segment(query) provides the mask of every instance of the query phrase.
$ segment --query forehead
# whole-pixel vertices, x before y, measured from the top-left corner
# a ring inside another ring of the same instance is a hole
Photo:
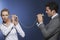
[[[46,10],[52,10],[48,7],[46,7]]]
[[[9,14],[8,11],[3,11],[2,14]]]
[[[46,7],[46,9],[51,9],[48,7]]]

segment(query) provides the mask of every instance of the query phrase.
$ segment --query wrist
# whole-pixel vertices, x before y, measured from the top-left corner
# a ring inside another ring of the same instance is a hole
[[[19,23],[17,22],[13,24],[15,25],[15,26]]]
[[[36,25],[38,26],[42,24],[43,24],[43,22],[39,22],[39,24],[37,21]]]

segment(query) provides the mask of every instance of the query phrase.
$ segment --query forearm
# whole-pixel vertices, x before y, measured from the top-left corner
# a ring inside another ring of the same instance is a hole
[[[39,27],[44,37],[48,37],[49,36],[48,32],[49,33],[45,27],[45,26],[46,25],[42,24],[40,25],[39,26]]]
[[[19,34],[23,37],[25,37],[25,33],[22,29],[19,23],[15,26],[15,27]]]
[[[56,24],[54,27],[54,24],[48,26],[47,30],[46,27],[44,24],[41,24],[39,27],[42,33],[45,38],[51,37],[53,35],[60,30],[57,29],[59,28]]]

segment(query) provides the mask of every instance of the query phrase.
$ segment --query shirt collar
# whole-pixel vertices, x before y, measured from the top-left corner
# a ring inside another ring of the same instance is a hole
[[[57,13],[55,14],[51,17],[52,19],[59,14]]]

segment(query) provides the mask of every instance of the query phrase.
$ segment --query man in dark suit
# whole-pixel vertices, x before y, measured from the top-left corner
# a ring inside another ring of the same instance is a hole
[[[37,16],[38,22],[37,26],[39,27],[44,37],[44,40],[58,40],[60,28],[60,20],[59,16],[57,12],[58,12],[58,5],[54,2],[50,2],[46,4],[46,12],[49,17],[51,17],[51,18],[50,22],[46,25],[44,25],[43,20],[42,14],[38,14]]]

